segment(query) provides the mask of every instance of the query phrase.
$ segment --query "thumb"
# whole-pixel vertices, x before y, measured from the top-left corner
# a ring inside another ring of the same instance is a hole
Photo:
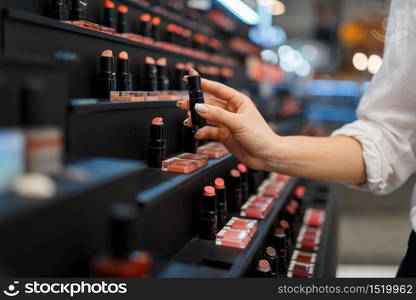
[[[195,107],[196,112],[202,117],[208,121],[222,124],[232,130],[237,130],[240,126],[240,121],[237,114],[230,112],[219,107],[207,104],[203,104],[197,103]]]

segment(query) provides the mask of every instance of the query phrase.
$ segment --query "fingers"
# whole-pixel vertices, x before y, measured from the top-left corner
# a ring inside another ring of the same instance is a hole
[[[239,116],[236,114],[223,109],[217,106],[206,104],[196,104],[195,109],[198,114],[209,122],[213,122],[224,125],[230,129],[234,131],[241,129],[241,122]]]
[[[206,92],[210,94],[227,102],[231,102],[236,105],[240,104],[246,100],[246,96],[232,88],[221,83],[205,79],[202,78],[202,85],[204,92]]]
[[[191,120],[191,119],[189,116],[185,121],[184,119],[183,125],[187,127],[191,127],[193,126]],[[206,121],[206,124],[209,125],[218,127],[220,126],[219,123],[210,121]]]
[[[195,135],[195,138],[200,139],[198,140],[207,139],[218,140],[219,136],[219,128],[208,126],[206,126],[200,129],[199,129]]]
[[[205,103],[212,105],[214,105],[222,108],[225,109],[227,104],[223,101],[219,99],[210,97],[205,99]],[[176,102],[176,106],[182,109],[183,110],[188,110],[190,109],[189,104],[189,100],[182,100],[184,101],[180,101]]]

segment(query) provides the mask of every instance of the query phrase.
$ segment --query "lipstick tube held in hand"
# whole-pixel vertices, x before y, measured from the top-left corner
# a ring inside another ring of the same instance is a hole
[[[188,85],[189,95],[190,109],[192,125],[194,126],[203,127],[205,124],[205,120],[197,114],[196,110],[195,109],[195,105],[199,103],[200,104],[204,103],[204,97],[202,89],[201,77],[198,75],[194,75],[192,76],[188,76]]]

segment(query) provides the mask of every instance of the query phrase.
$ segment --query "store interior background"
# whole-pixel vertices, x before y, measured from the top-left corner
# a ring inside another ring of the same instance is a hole
[[[325,1],[321,0],[275,1],[264,0],[259,3],[273,6],[276,14],[273,18],[273,24],[282,28],[287,36],[286,44],[271,48],[272,52],[267,51],[263,53],[266,59],[277,62],[285,75],[285,83],[305,109],[306,114],[314,125],[324,128],[324,132],[317,130],[317,134],[328,134],[335,128],[355,119],[354,111],[368,83],[379,68],[383,52],[385,32],[390,5],[390,0],[369,0],[363,1],[355,0]],[[413,175],[404,186],[393,193],[385,196],[377,196],[340,186],[340,216],[338,254],[339,267],[337,273],[337,277],[394,277],[398,266],[406,251],[408,238],[411,228],[408,215],[410,198],[415,179]],[[294,66],[287,63],[292,57],[301,54],[310,67],[310,73],[308,67]],[[290,46],[293,50],[288,49],[286,45]]]

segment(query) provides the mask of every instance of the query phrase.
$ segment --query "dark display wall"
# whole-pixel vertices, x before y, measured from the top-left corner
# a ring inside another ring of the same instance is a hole
[[[107,251],[109,234],[108,211],[113,203],[122,202],[131,204],[139,215],[132,240],[137,249],[149,251],[154,261],[151,276],[170,277],[231,277],[254,276],[256,263],[263,255],[272,231],[284,215],[283,208],[292,197],[295,186],[305,185],[308,190],[306,205],[326,210],[327,218],[324,227],[314,277],[334,277],[336,264],[336,197],[328,185],[293,178],[277,198],[268,217],[259,221],[259,231],[245,250],[216,246],[213,242],[197,239],[201,191],[205,185],[211,185],[214,179],[220,176],[226,178],[228,173],[238,162],[232,155],[210,161],[208,165],[190,174],[165,173],[145,165],[150,122],[155,117],[163,117],[165,122],[168,156],[183,152],[184,127],[182,123],[186,115],[177,108],[174,101],[124,102],[116,103],[95,98],[94,90],[99,58],[103,50],[110,49],[115,53],[125,50],[129,52],[134,91],[141,88],[144,59],[148,55],[156,58],[167,57],[170,79],[174,81],[174,65],[191,61],[197,64],[224,66],[217,63],[149,45],[141,44],[120,37],[73,26],[47,17],[48,1],[1,1],[1,46],[2,54],[0,74],[0,126],[19,126],[18,83],[26,78],[42,78],[49,86],[44,97],[45,109],[43,114],[49,123],[60,126],[65,134],[65,157],[68,164],[80,164],[89,170],[92,180],[85,184],[58,179],[58,191],[54,199],[35,207],[9,193],[0,196],[0,233],[2,244],[0,251],[0,270],[10,276],[89,276],[91,262],[101,253]],[[236,75],[229,84],[238,89],[248,89],[254,83],[245,76],[244,56],[235,54],[226,43],[231,34],[219,31],[205,17],[198,22],[205,33],[222,41],[225,46],[216,54],[236,60],[232,67]],[[153,7],[142,7],[132,1],[114,1],[118,4],[128,4],[133,31],[140,13],[145,12],[156,14]],[[102,19],[102,1],[88,0],[88,21],[100,23]],[[173,22],[162,15],[162,24]]]

